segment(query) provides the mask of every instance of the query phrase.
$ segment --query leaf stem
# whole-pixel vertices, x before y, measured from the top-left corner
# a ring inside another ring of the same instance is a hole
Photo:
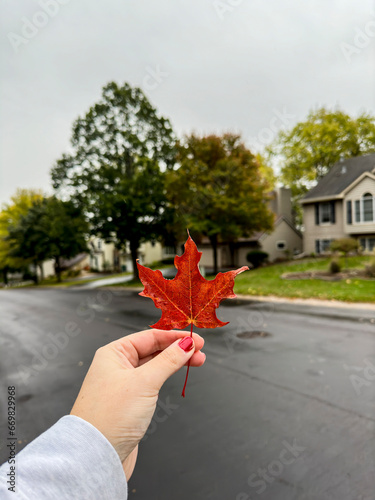
[[[187,369],[184,386],[183,387],[182,393],[182,397],[185,397],[185,391],[188,379],[189,371],[190,367],[190,363],[191,357],[188,362]],[[193,323],[191,323],[191,328],[190,337],[192,337],[193,331]]]

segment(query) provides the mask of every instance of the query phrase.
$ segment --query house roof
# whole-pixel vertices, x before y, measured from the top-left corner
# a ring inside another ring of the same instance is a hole
[[[367,172],[372,172],[375,168],[375,154],[370,154],[368,155],[350,158],[336,163],[326,175],[320,180],[316,186],[312,189],[302,198],[301,203],[307,203],[312,202],[318,199],[331,198],[337,197],[358,178],[358,177]]]

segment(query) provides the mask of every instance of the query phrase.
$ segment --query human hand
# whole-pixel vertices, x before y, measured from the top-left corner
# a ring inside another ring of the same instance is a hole
[[[206,358],[205,354],[200,351],[204,344],[203,338],[193,332],[193,343],[190,342],[190,332],[158,330],[153,329],[140,332],[119,339],[97,350],[70,414],[80,417],[95,426],[109,441],[115,448],[121,459],[127,480],[131,477],[136,461],[138,444],[146,432],[155,410],[160,388],[167,379],[190,361],[191,366],[202,366]],[[186,339],[181,346],[182,339]]]

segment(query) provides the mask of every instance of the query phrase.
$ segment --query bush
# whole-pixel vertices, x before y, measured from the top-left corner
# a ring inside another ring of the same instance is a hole
[[[161,260],[162,264],[167,265],[173,265],[174,263],[174,257],[170,257],[172,258],[165,258]]]
[[[329,270],[331,274],[336,274],[340,272],[341,271],[341,267],[339,263],[336,259],[332,259],[330,263],[330,267]]]
[[[357,252],[359,248],[359,241],[353,238],[343,238],[335,240],[331,243],[331,250],[335,252],[336,251],[341,252],[345,255],[346,255],[351,252]]]
[[[254,267],[252,268],[257,268],[268,259],[269,255],[269,254],[263,251],[259,250],[256,250],[248,252],[247,257],[246,257],[248,262]]]
[[[71,278],[79,276],[81,274],[81,270],[79,269],[70,269],[66,271],[65,276],[69,278]]]
[[[368,265],[365,266],[365,273],[368,277],[375,278],[375,258],[373,258]]]

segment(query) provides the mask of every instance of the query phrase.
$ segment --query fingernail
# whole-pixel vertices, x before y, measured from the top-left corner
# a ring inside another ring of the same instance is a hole
[[[193,347],[194,343],[191,337],[185,337],[178,343],[179,347],[185,351],[185,352],[189,352]]]

